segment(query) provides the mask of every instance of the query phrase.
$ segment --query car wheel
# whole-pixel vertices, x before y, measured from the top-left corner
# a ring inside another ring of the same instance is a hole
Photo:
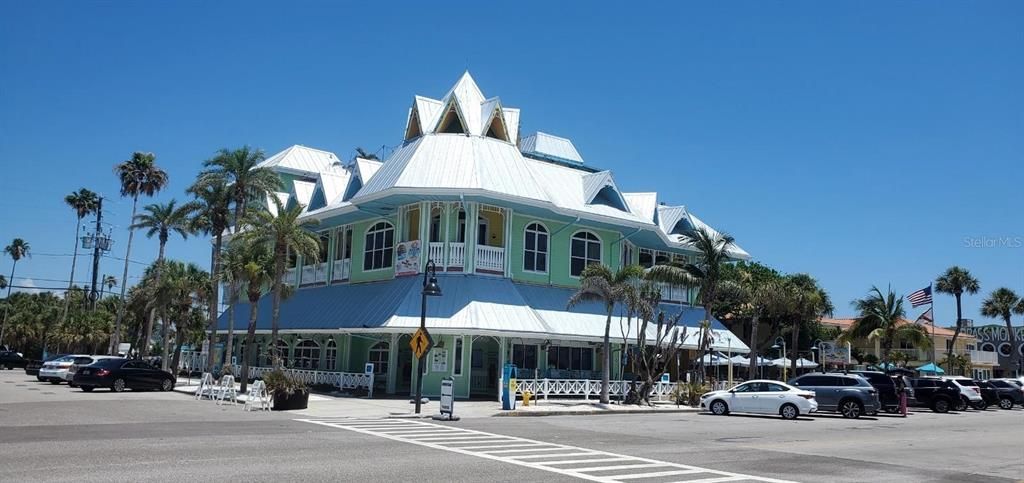
[[[965,411],[968,407],[968,403],[966,399],[967,398],[961,397],[954,406],[952,410],[959,411]]]
[[[1014,403],[1013,402],[1010,398],[1001,398],[998,404],[1000,408],[1005,410],[1012,409]]]
[[[92,386],[81,386],[80,389],[84,392],[90,392],[95,388]]]
[[[174,382],[170,379],[164,379],[161,383],[160,390],[164,392],[167,392],[173,390],[174,386]]]
[[[126,382],[122,379],[118,378],[113,383],[112,387],[112,391],[117,392],[122,392],[125,390],[126,386]]]
[[[727,415],[729,411],[728,412],[728,407],[725,402],[720,400],[716,400],[711,404],[710,408],[712,413],[716,415]]]
[[[788,403],[781,406],[780,410],[780,414],[783,418],[787,420],[791,420],[796,419],[799,415],[799,409],[793,404]]]
[[[932,408],[934,412],[941,413],[947,413],[950,409],[950,402],[946,399],[942,398],[934,401]]]
[[[977,410],[986,410],[988,406],[987,402],[982,401],[977,403],[972,404],[972,407]]]
[[[851,419],[859,418],[864,411],[862,404],[858,401],[851,399],[840,402],[839,411],[844,418]]]

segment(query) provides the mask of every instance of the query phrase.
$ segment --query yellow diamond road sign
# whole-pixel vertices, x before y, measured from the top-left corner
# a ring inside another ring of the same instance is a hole
[[[432,348],[433,344],[432,338],[424,328],[419,328],[413,335],[410,341],[410,346],[416,358],[421,358]]]

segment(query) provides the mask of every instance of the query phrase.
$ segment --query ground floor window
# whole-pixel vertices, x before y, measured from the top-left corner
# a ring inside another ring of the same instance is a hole
[[[537,369],[537,345],[513,345],[512,356],[512,363],[515,364],[518,369]]]
[[[288,366],[289,356],[289,347],[287,343],[283,340],[279,339],[275,344],[277,356],[279,358],[282,360],[284,365]]]
[[[389,348],[389,343],[383,341],[376,344],[370,348],[368,356],[368,362],[374,363],[374,375],[386,375],[388,372]]]
[[[319,369],[320,353],[320,348],[319,344],[312,340],[303,340],[296,345],[293,358],[292,367],[299,369]]]
[[[335,340],[332,338],[326,343],[325,354],[325,369],[332,371],[337,369],[337,345]]]
[[[454,349],[454,360],[453,375],[458,376],[462,376],[463,354],[463,341],[461,337],[457,337],[455,340]]]
[[[556,346],[551,346],[548,350],[548,369],[571,370],[581,370],[588,371],[593,370],[593,349],[589,348]]]

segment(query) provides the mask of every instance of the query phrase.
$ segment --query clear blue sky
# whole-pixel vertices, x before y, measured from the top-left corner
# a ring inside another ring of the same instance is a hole
[[[70,254],[73,216],[62,196],[83,186],[112,197],[105,213],[117,227],[115,255],[123,256],[131,202],[120,199],[112,167],[136,150],[152,151],[170,176],[170,187],[156,199],[182,198],[200,163],[219,148],[251,144],[271,154],[295,143],[330,150],[348,160],[358,145],[372,149],[399,143],[412,95],[441,96],[468,67],[487,96],[500,95],[504,104],[522,108],[522,131],[542,130],[572,138],[589,164],[613,170],[623,191],[658,191],[663,201],[684,204],[708,222],[731,233],[759,260],[787,272],[811,272],[831,293],[841,314],[850,314],[849,302],[875,284],[905,293],[926,285],[951,264],[966,266],[980,279],[984,293],[1003,285],[1024,293],[1024,246],[969,248],[965,238],[1024,240],[1024,4],[1017,2],[756,2],[672,6],[624,1],[602,9],[590,3],[548,2],[497,7],[483,1],[424,8],[422,2],[381,7],[302,2],[297,6],[210,2],[3,2],[0,6],[0,178],[0,242],[19,236],[30,241],[37,255],[18,266],[18,283],[51,287],[68,278],[70,258],[43,254]],[[208,264],[207,241],[171,239],[168,255]],[[156,242],[142,238],[133,250],[132,259],[148,262],[156,256]],[[939,321],[950,322],[955,314],[951,300],[939,297]],[[965,316],[979,319],[980,295],[967,298]],[[103,260],[101,271],[121,277],[117,260]],[[3,259],[0,272],[8,274],[11,261]],[[83,267],[75,279],[89,278]]]

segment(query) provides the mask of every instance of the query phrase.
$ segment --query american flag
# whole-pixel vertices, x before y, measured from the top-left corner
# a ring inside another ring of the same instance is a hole
[[[914,292],[908,295],[907,298],[915,308],[923,305],[930,304],[933,302],[931,285],[929,286]]]

